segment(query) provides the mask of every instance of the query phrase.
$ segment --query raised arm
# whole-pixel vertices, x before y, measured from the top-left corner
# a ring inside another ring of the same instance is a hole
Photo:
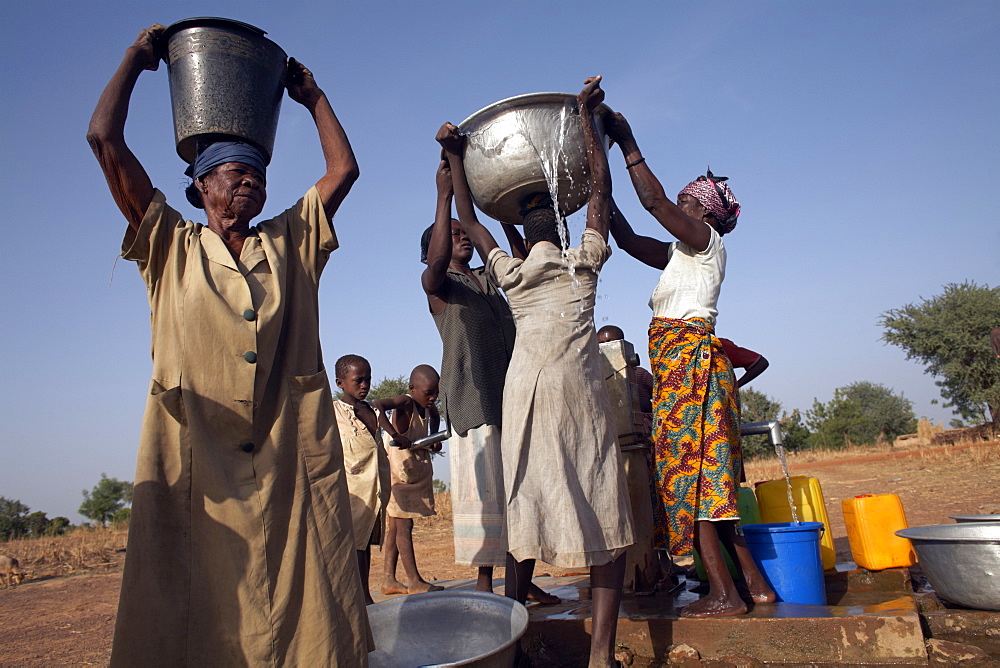
[[[326,95],[318,86],[311,71],[293,58],[288,59],[287,87],[290,98],[308,108],[317,128],[326,165],[326,172],[315,185],[323,202],[328,219],[332,219],[344,199],[359,176],[359,167],[347,136],[334,112]]]
[[[166,28],[158,23],[140,32],[134,44],[128,48],[120,65],[100,96],[88,128],[87,139],[103,171],[113,198],[132,228],[137,230],[152,199],[153,186],[147,173],[125,142],[124,131],[130,98],[137,80],[143,70],[157,70],[159,62],[154,45],[158,36]]]
[[[601,76],[585,79],[585,85],[577,97],[590,172],[591,192],[588,203],[586,227],[599,233],[607,241],[610,222],[610,206],[612,185],[607,157],[597,133],[594,118],[594,111],[605,97],[604,91],[600,88]]]
[[[527,258],[528,252],[524,243],[524,240],[516,225],[501,222],[501,226],[510,244],[512,257],[523,260]]]
[[[629,223],[612,198],[611,207],[611,220],[610,231],[612,236],[619,247],[634,258],[650,266],[661,270],[666,267],[669,257],[670,243],[649,237],[639,235],[634,232]]]
[[[610,116],[606,121],[609,136],[620,146],[634,187],[641,203],[672,236],[699,252],[707,249],[711,238],[710,228],[703,222],[689,216],[666,196],[661,184],[651,171],[638,146],[628,122],[619,112]]]
[[[434,224],[427,254],[427,267],[423,272],[421,278],[422,287],[430,299],[432,310],[438,313],[443,306],[440,299],[434,299],[447,279],[447,272],[452,256],[452,240],[451,215],[453,191],[451,171],[447,161],[442,159],[439,164],[436,176],[437,196],[437,206]]]
[[[464,168],[462,153],[464,139],[459,133],[457,127],[450,123],[445,123],[438,131],[436,139],[442,146],[451,169],[453,181],[455,204],[460,223],[477,249],[484,263],[493,249],[498,247],[494,237],[479,221],[474,208]]]

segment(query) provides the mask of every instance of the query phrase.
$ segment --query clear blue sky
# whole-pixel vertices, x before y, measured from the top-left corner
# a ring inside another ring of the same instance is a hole
[[[948,282],[1000,283],[999,123],[1000,4],[989,0],[942,2],[916,0],[854,3],[791,2],[384,2],[96,2],[13,3],[5,8],[0,42],[5,216],[0,283],[4,321],[0,340],[0,495],[79,522],[75,510],[102,473],[131,481],[150,366],[147,296],[132,262],[115,261],[125,226],[83,137],[97,97],[141,27],[196,16],[224,16],[252,23],[313,70],[351,137],[363,174],[335,219],[342,246],[326,269],[321,295],[323,344],[328,365],[345,352],[369,357],[376,377],[406,374],[418,363],[440,364],[440,344],[419,285],[418,237],[434,213],[435,131],[444,120],[456,122],[497,99],[535,91],[578,91],[585,76],[604,74],[608,105],[628,116],[650,165],[671,194],[706,168],[727,175],[745,213],[727,243],[729,263],[717,333],[766,354],[772,367],[753,385],[791,409],[830,399],[833,389],[861,379],[887,384],[913,401],[916,414],[947,422],[950,412],[930,402],[939,396],[932,380],[898,350],[880,343],[879,313],[936,293]],[[199,216],[183,199],[183,165],[174,152],[166,69],[142,75],[133,98],[126,138],[156,184],[184,215]],[[287,207],[321,175],[323,165],[314,128],[306,111],[286,97],[269,175],[267,216]],[[596,322],[620,325],[644,356],[649,297],[658,273],[616,251],[603,273]],[[617,149],[612,156],[616,198],[638,231],[664,235],[638,204]],[[571,221],[576,239],[583,222]]]

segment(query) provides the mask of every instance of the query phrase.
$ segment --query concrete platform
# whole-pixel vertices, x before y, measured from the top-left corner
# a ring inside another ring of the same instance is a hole
[[[695,650],[703,665],[893,665],[926,666],[928,661],[918,607],[904,569],[874,573],[863,571],[843,571],[827,575],[828,599],[836,605],[820,606],[781,603],[756,606],[748,615],[718,619],[680,619],[675,611],[698,598],[684,581],[674,592],[626,596],[622,602],[617,639],[624,656],[631,658],[634,666],[652,666],[667,663],[671,650],[682,643]],[[589,576],[579,575],[564,577],[537,577],[533,582],[562,599],[561,604],[545,606],[529,604],[530,621],[524,642],[537,666],[586,665],[591,623]],[[436,583],[448,588],[471,589],[476,585],[471,579]],[[502,580],[494,581],[495,592],[503,592]],[[698,665],[699,660],[692,655],[687,664]]]

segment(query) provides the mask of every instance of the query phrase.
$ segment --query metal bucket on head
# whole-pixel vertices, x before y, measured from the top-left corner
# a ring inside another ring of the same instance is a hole
[[[265,31],[248,24],[224,18],[203,17],[186,19],[172,24],[163,34],[165,58],[167,63],[177,152],[188,164],[194,161],[199,143],[237,139],[254,144],[271,158],[287,69],[285,52],[275,43],[264,37]]]
[[[487,215],[506,223],[521,224],[520,203],[526,196],[536,193],[549,193],[547,174],[557,185],[557,199],[562,215],[569,215],[585,205],[590,196],[589,166],[575,94],[544,92],[523,95],[501,100],[475,113],[460,124],[460,132],[467,137],[464,152],[465,171],[474,203]],[[595,112],[598,137],[604,137],[603,116],[612,110],[602,103]]]

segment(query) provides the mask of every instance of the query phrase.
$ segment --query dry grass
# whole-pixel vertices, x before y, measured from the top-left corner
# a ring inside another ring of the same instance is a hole
[[[452,512],[452,504],[450,492],[435,492],[434,499],[436,515],[425,518],[418,518],[414,521],[419,525],[436,528],[440,525],[446,525],[449,530],[451,529],[453,515]]]
[[[17,539],[0,544],[0,552],[18,559],[22,568],[27,572],[29,578],[41,578],[118,568],[123,562],[128,529],[76,529],[63,536]]]
[[[787,453],[786,459],[789,468],[822,462],[851,459],[873,455],[881,455],[891,453],[907,453],[927,463],[948,463],[957,467],[970,468],[1000,459],[1000,443],[995,442],[987,443],[970,442],[956,446],[913,450],[897,450],[887,443],[863,446],[851,446],[836,450],[814,450]],[[752,485],[758,482],[776,479],[783,476],[780,462],[776,456],[764,458],[758,458],[745,463],[747,482]]]

